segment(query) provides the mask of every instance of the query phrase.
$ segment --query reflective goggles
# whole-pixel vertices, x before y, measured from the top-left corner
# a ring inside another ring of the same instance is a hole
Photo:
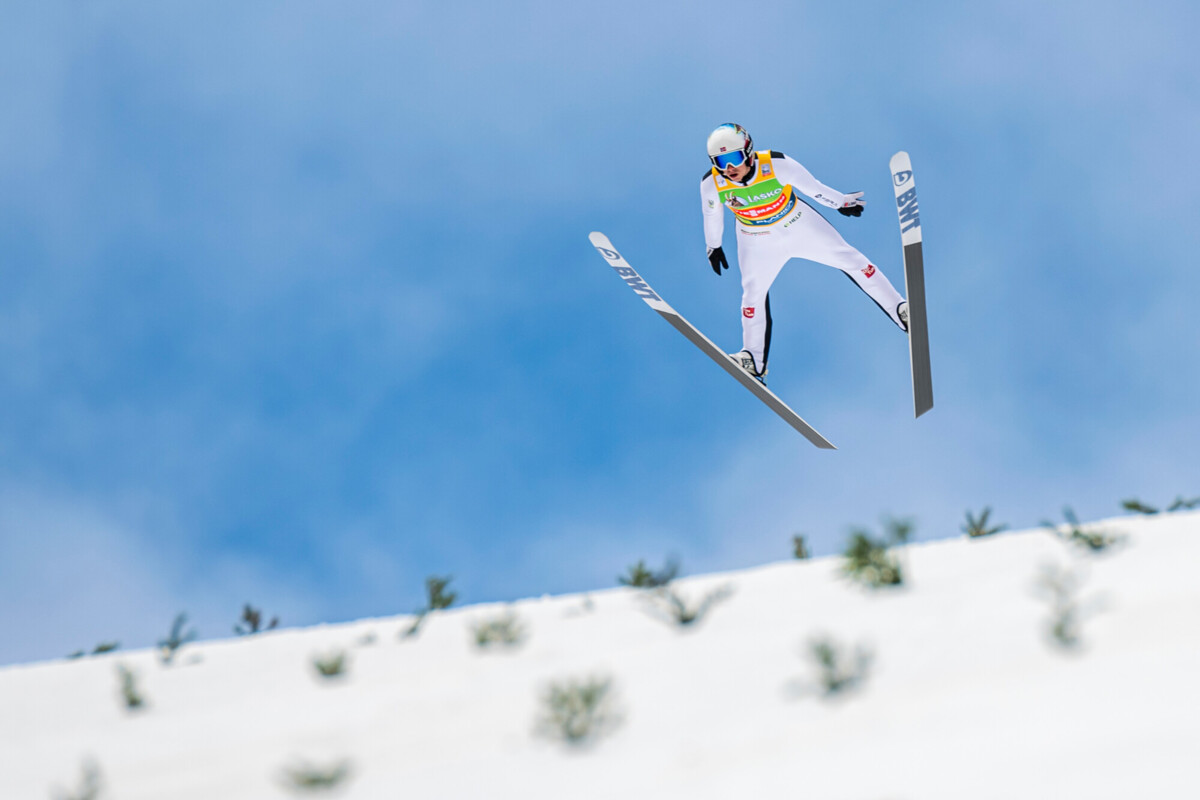
[[[737,167],[746,163],[747,157],[746,152],[739,150],[729,153],[725,153],[715,156],[709,156],[712,163],[722,172],[729,166]]]

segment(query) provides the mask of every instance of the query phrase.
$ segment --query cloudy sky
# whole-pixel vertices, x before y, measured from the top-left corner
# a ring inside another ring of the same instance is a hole
[[[791,535],[803,532],[818,555],[839,551],[851,526],[878,528],[884,515],[913,517],[920,540],[957,535],[967,509],[1025,528],[1074,508],[1082,518],[1114,515],[1128,496],[1159,504],[1200,495],[1200,329],[1195,312],[1200,115],[1199,13],[1193,3],[785,3],[751,12],[720,3],[603,2],[581,10],[558,3],[162,3],[149,1],[13,4],[0,31],[0,664],[54,657],[113,638],[128,647],[152,645],[184,610],[205,638],[227,635],[247,600],[295,625],[408,612],[421,605],[425,575],[451,575],[464,603],[604,588],[632,562],[678,556],[687,572],[731,569],[789,557]],[[886,164],[897,149],[911,153],[921,198],[937,406],[913,421],[905,337],[834,269],[793,260],[773,287],[772,388],[841,449],[815,450],[652,313],[590,248],[586,234],[601,229],[669,302],[728,350],[740,346],[737,275],[714,276],[705,261],[698,196],[706,133],[725,120],[745,124],[760,146],[787,152],[833,188],[867,193],[864,216],[831,221],[901,287],[900,241]]]

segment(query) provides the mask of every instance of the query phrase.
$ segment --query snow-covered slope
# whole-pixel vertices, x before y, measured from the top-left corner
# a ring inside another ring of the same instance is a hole
[[[841,577],[839,558],[774,564],[746,571],[678,580],[676,590],[695,601],[720,586],[732,589],[699,623],[683,628],[665,619],[645,591],[626,589],[436,612],[415,637],[401,638],[411,618],[378,619],[187,645],[168,667],[151,650],[0,669],[0,798],[17,800],[78,793],[84,760],[97,764],[104,784],[98,799],[254,800],[295,795],[284,776],[287,767],[348,765],[348,775],[330,795],[357,798],[721,798],[766,797],[869,798],[1113,798],[1193,796],[1191,759],[1200,749],[1200,513],[1104,520],[1087,527],[1125,533],[1125,542],[1097,555],[1038,530],[912,546],[903,552],[906,586],[871,592]],[[610,729],[587,745],[570,745],[537,731],[548,684],[592,676],[612,679]],[[808,642],[820,636],[871,651],[872,665],[857,689],[822,697]],[[1081,645],[1065,649],[1050,639],[1051,596],[1038,590],[1039,576],[1050,566],[1079,580]],[[527,633],[523,646],[499,650],[476,647],[472,626],[513,611]],[[133,671],[148,705],[131,713],[121,700],[118,664]],[[312,659],[337,650],[348,654],[344,676],[320,678]]]

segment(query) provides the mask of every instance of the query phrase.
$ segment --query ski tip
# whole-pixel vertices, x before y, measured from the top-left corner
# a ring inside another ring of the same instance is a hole
[[[594,231],[589,234],[589,241],[594,247],[612,249],[611,243],[606,235],[598,231]]]

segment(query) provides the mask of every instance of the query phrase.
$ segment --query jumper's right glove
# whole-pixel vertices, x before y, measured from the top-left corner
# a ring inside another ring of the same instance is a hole
[[[707,252],[708,259],[713,270],[720,277],[722,269],[728,269],[728,263],[722,248],[719,246],[715,248],[709,248]]]
[[[864,206],[864,201],[862,201],[863,192],[856,192],[845,195],[844,205],[836,210],[843,215],[856,217],[861,216]]]

